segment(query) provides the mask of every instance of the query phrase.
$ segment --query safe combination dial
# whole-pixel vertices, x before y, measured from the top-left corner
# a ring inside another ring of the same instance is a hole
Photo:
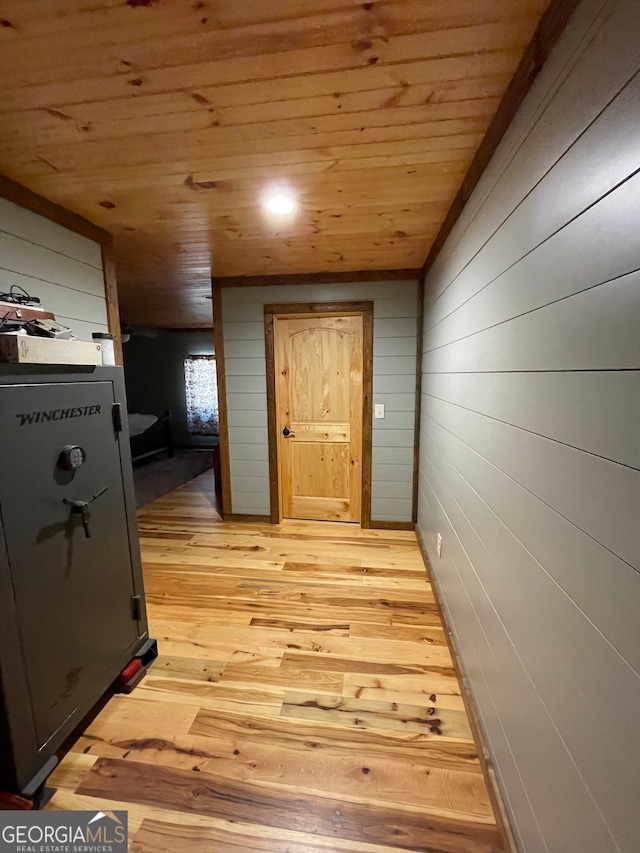
[[[58,464],[60,468],[69,471],[75,471],[83,465],[86,459],[86,452],[82,447],[75,445],[67,445],[61,452],[59,457]]]

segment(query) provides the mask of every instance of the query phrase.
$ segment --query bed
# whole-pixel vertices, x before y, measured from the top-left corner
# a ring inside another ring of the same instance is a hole
[[[134,465],[143,460],[149,459],[159,454],[167,453],[170,458],[174,456],[174,445],[171,418],[171,411],[167,410],[162,417],[147,414],[129,413],[128,418],[132,461]]]

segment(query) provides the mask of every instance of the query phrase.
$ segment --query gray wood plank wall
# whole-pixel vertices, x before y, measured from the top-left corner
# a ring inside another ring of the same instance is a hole
[[[440,587],[520,849],[530,853],[636,853],[640,848],[640,739],[637,734],[640,704],[640,107],[640,4],[635,0],[584,0],[498,149],[426,280],[418,525]],[[437,533],[443,536],[441,559],[435,549]]]
[[[266,395],[266,371],[263,310],[265,304],[278,303],[366,300],[374,301],[374,403],[385,403],[385,420],[373,419],[372,521],[412,521],[412,497],[417,329],[417,281],[381,282],[227,288],[222,291],[233,513],[269,514],[269,484]]]
[[[101,251],[100,245],[47,219],[4,199],[0,199],[0,292],[8,291],[12,285],[20,285],[31,295],[40,298],[43,307],[53,312],[59,322],[70,327],[79,339],[91,341],[92,332],[108,332],[108,323]]]

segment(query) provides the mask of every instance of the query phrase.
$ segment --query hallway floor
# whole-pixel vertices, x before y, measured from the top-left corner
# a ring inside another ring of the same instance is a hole
[[[363,531],[353,525],[297,522],[278,525],[221,523],[213,511],[213,478],[210,471],[139,512],[151,634],[159,640],[160,657],[131,696],[115,696],[87,729],[50,780],[59,788],[49,808],[129,810],[130,850],[145,853],[192,853],[196,851],[296,853],[491,853],[502,849],[443,631],[413,532]]]

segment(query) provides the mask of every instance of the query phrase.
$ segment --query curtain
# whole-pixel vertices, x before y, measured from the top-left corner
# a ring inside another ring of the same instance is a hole
[[[219,427],[218,395],[215,356],[203,356],[191,355],[186,357],[184,362],[186,398],[187,422],[189,433],[196,435],[218,435]]]

